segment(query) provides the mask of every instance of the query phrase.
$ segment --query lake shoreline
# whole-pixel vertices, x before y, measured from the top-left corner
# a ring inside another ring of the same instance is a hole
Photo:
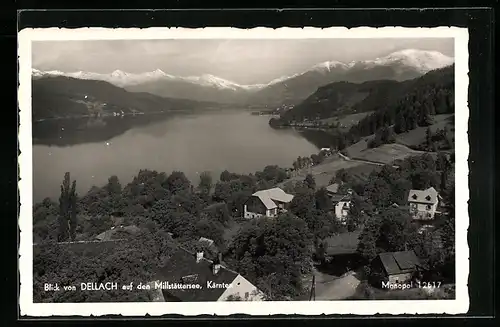
[[[228,110],[222,109],[217,112],[213,110],[202,113],[198,112],[177,114],[170,112],[165,117],[156,115],[144,115],[117,117],[70,119],[56,119],[40,122],[33,125],[33,189],[35,202],[47,196],[52,197],[57,195],[63,175],[68,170],[78,181],[78,192],[85,193],[94,185],[105,184],[109,177],[115,175],[124,180],[131,178],[142,169],[149,169],[168,172],[176,170],[184,171],[191,180],[197,182],[201,172],[210,171],[215,178],[224,170],[241,174],[253,172],[262,169],[267,165],[277,165],[281,167],[290,167],[299,156],[309,156],[322,147],[319,143],[326,135],[308,132],[302,133],[292,130],[282,131],[270,128],[267,117],[251,115],[251,110]],[[105,124],[97,124],[100,120]],[[222,148],[224,156],[220,155]]]

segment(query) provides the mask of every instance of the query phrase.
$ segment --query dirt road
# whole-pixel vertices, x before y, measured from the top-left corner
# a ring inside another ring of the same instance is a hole
[[[330,300],[340,300],[345,299],[351,296],[355,293],[357,287],[360,283],[360,280],[356,278],[355,273],[352,271],[339,278],[329,281],[323,281],[323,283],[316,283],[316,294],[315,301]]]

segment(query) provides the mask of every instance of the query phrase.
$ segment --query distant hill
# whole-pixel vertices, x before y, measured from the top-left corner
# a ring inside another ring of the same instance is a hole
[[[399,106],[403,107],[418,106],[425,102],[432,102],[432,107],[439,107],[443,97],[447,100],[454,90],[454,65],[445,68],[434,70],[421,77],[405,81],[382,80],[366,82],[358,84],[345,82],[332,83],[321,87],[314,93],[298,105],[282,114],[279,123],[284,124],[292,122],[300,122],[307,120],[323,119],[340,115],[351,114],[372,111],[376,112]]]
[[[318,87],[334,82],[341,82],[360,83],[368,81],[385,80],[403,81],[416,78],[434,69],[438,69],[453,64],[454,59],[435,51],[426,51],[414,49],[408,49],[392,53],[384,57],[368,60],[343,63],[334,61],[326,62],[316,65],[304,73],[295,75],[257,91],[252,97],[252,101],[261,101],[265,103],[283,103],[293,105],[301,102],[315,92]]]
[[[54,118],[84,116],[111,115],[115,113],[146,113],[191,110],[209,105],[210,104],[190,100],[166,98],[146,93],[129,92],[121,88],[104,81],[80,79],[62,76],[50,76],[32,79],[32,114],[34,120]]]

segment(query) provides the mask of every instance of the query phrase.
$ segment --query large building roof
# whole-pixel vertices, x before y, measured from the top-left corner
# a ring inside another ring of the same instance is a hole
[[[161,272],[162,281],[166,281],[170,284],[187,282],[185,283],[198,284],[203,288],[199,289],[164,289],[163,293],[166,299],[170,295],[183,302],[192,302],[215,301],[219,299],[226,289],[224,288],[207,288],[207,282],[211,280],[214,284],[221,283],[231,284],[239,274],[223,266],[221,266],[218,272],[214,275],[213,268],[213,262],[204,258],[197,262],[195,253],[192,253],[182,248],[178,248],[168,261],[165,267]]]
[[[411,272],[415,270],[417,266],[421,266],[420,260],[419,260],[414,251],[402,251],[398,252],[392,252],[380,253],[379,256],[383,266],[388,275],[392,275]]]
[[[282,189],[278,188],[269,189],[258,191],[251,195],[259,198],[264,205],[265,205],[267,209],[273,209],[277,207],[275,201],[284,203],[288,203],[292,201],[294,195],[286,194]]]
[[[131,225],[127,226],[120,226],[107,231],[103,232],[95,237],[96,240],[103,241],[108,241],[110,240],[117,239],[116,235],[125,234],[131,235],[131,236],[135,235],[141,231],[140,228],[134,225]]]
[[[340,185],[337,183],[333,183],[335,184],[328,185],[326,188],[326,190],[330,193],[337,193]]]
[[[438,199],[438,192],[432,187],[429,188],[425,190],[410,190],[408,197],[408,202],[422,203],[427,204],[433,204],[437,203]]]

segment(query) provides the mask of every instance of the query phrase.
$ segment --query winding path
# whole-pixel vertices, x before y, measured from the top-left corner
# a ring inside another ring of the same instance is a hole
[[[360,159],[354,159],[347,156],[339,152],[337,154],[343,159],[347,161],[357,162],[374,165],[379,166],[383,166],[388,165],[383,163],[371,161]],[[394,165],[392,165],[392,167],[398,169],[399,167],[400,166]]]

